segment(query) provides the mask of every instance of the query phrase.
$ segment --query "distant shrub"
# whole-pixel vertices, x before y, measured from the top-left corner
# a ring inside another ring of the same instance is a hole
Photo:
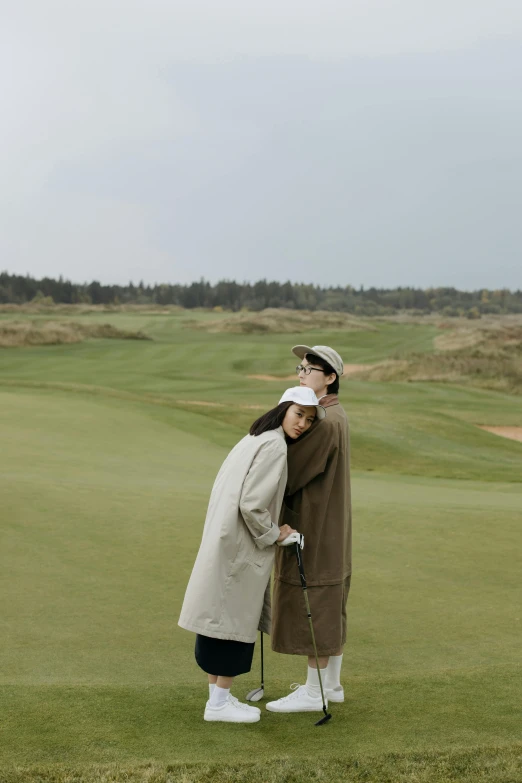
[[[40,290],[38,290],[35,296],[32,298],[31,303],[32,304],[43,306],[51,306],[55,304],[52,296],[47,296]]]

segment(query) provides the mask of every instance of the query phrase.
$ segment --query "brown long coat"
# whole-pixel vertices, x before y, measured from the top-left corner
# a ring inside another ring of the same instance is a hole
[[[346,641],[346,621],[345,606],[349,588],[352,564],[352,543],[349,436],[348,419],[336,395],[329,395],[320,401],[327,410],[326,418],[312,427],[308,433],[288,448],[288,478],[285,498],[280,522],[289,524],[305,536],[303,560],[318,650],[321,655],[336,654]],[[309,655],[313,653],[294,549],[277,548],[275,561],[272,630],[272,649],[283,653]]]

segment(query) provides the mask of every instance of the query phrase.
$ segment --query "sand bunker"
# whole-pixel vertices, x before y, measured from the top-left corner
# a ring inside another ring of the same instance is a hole
[[[193,400],[177,400],[176,403],[182,405],[206,407],[215,408],[225,408],[228,406],[223,403],[212,402]],[[231,404],[227,407],[236,407],[243,410],[266,410],[266,406],[262,406],[253,404],[238,405],[236,406]]]
[[[491,426],[480,426],[480,429],[487,431],[500,436],[522,442],[522,427]]]
[[[206,407],[221,408],[226,406],[222,403],[211,402],[192,400],[177,400],[176,403],[178,404],[200,406]]]
[[[362,364],[347,364],[349,365],[344,365],[344,369],[343,378],[348,376],[356,375],[357,373],[371,369],[374,365]]]
[[[297,380],[296,373],[286,376],[260,375],[248,375],[247,377],[250,379],[264,381],[276,381],[280,382],[282,381]]]

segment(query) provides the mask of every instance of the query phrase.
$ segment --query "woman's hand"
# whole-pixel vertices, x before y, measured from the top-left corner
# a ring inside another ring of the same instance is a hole
[[[288,525],[286,524],[285,524],[280,527],[280,534],[278,538],[276,543],[278,543],[285,540],[291,533],[297,532]]]

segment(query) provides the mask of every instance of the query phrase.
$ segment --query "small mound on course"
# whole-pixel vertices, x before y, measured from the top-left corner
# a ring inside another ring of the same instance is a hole
[[[376,331],[376,327],[352,315],[345,313],[322,311],[295,310],[280,308],[269,308],[258,312],[243,312],[234,314],[227,318],[201,322],[193,321],[186,322],[185,327],[216,333],[220,332],[248,334],[263,333],[293,333],[302,331],[321,330],[341,330]]]
[[[7,321],[0,323],[0,347],[15,347],[41,345],[52,345],[78,343],[88,339],[123,339],[146,340],[151,339],[141,331],[128,331],[117,328],[109,324],[82,324],[72,321]]]

